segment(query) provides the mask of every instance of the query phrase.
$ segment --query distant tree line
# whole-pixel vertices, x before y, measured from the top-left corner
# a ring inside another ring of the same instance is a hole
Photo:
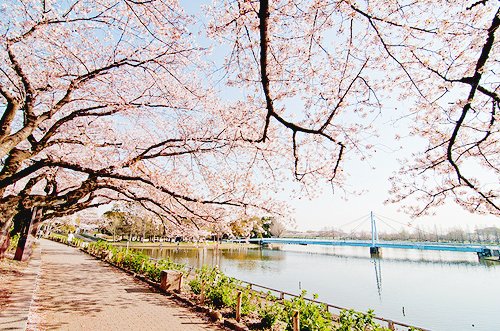
[[[284,222],[270,216],[259,217],[255,216],[237,219],[224,225],[216,224],[199,229],[200,235],[195,237],[188,233],[182,232],[182,228],[165,226],[154,214],[148,213],[133,203],[120,203],[113,206],[111,210],[107,211],[100,217],[79,213],[76,217],[72,217],[54,219],[45,229],[60,233],[89,232],[93,235],[99,233],[107,236],[114,241],[126,240],[137,241],[153,241],[161,239],[168,240],[196,241],[229,239],[230,238],[256,238],[279,237],[285,235],[286,229]],[[189,223],[190,219],[183,219],[184,222]]]
[[[490,244],[500,244],[500,228],[494,227],[477,228],[472,231],[468,231],[459,227],[450,229],[445,232],[435,230],[431,231],[418,227],[410,231],[402,229],[398,232],[379,232],[379,240],[390,241],[418,241],[441,242],[475,243]],[[344,240],[371,240],[371,232],[365,231],[350,233],[337,229],[325,229],[318,231],[308,231],[304,233],[294,232],[289,233],[290,236],[299,237],[317,237]]]

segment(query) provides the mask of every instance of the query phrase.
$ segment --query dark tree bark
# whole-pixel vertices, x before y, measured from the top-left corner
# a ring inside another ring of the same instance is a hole
[[[27,209],[22,206],[20,206],[17,213],[14,218],[14,228],[12,234],[19,232],[20,236],[14,257],[15,260],[22,261],[26,260],[31,256],[32,248],[34,242],[34,238],[38,229],[38,224],[40,223],[40,219],[38,211],[36,207],[31,210]]]

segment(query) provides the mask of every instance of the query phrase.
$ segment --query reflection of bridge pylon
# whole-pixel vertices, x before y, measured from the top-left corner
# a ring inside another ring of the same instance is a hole
[[[374,258],[373,261],[374,266],[375,270],[376,284],[379,297],[380,298],[381,298],[382,290],[382,283],[381,264],[381,260],[377,258]]]
[[[378,243],[378,235],[376,223],[375,219],[373,215],[373,212],[370,212],[371,228],[371,240],[370,253],[371,255],[376,257],[381,256],[381,248],[377,245]]]

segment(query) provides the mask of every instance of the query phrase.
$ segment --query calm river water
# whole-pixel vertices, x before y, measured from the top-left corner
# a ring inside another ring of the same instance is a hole
[[[370,258],[368,248],[305,246],[283,245],[280,250],[243,248],[229,250],[195,249],[148,249],[143,251],[154,257],[169,257],[175,261],[198,267],[206,264],[219,266],[223,272],[235,278],[297,294],[304,288],[310,294],[319,293],[319,300],[339,306],[363,311],[374,309],[376,314],[383,317],[433,330],[468,330],[495,331],[500,330],[500,263],[490,262],[479,262],[477,256],[473,253],[440,252],[390,249],[383,249],[383,258],[377,259]]]

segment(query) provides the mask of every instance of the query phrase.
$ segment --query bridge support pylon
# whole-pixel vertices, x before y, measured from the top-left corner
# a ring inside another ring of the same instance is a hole
[[[492,255],[492,253],[491,249],[486,248],[482,248],[484,249],[480,252],[477,252],[478,258],[481,259],[485,257],[491,257]]]
[[[380,247],[376,247],[376,246],[374,247],[370,247],[370,253],[371,257],[381,257],[382,255],[382,251]]]

